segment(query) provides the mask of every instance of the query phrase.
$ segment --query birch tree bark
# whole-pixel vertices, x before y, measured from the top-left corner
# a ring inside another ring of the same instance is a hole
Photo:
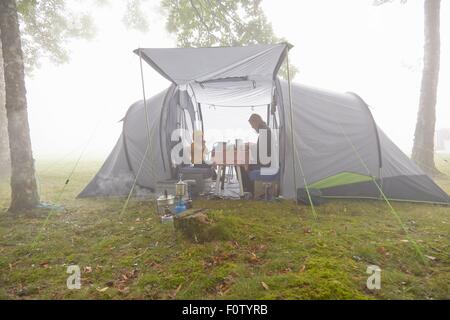
[[[425,0],[424,5],[424,33],[425,37],[422,79],[418,114],[417,118],[412,155],[412,159],[426,172],[430,174],[437,174],[438,172],[435,166],[434,157],[434,140],[435,134],[436,112],[437,90],[438,86],[440,62],[440,4],[441,0]]]

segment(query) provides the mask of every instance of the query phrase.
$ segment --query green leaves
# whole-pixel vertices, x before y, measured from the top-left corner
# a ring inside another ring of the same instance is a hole
[[[265,15],[261,6],[261,0],[161,0],[161,6],[163,11],[167,16],[166,27],[168,31],[176,36],[178,47],[235,46],[253,44],[261,44],[278,43],[284,40],[275,36],[272,26]],[[285,79],[287,76],[287,71],[283,66],[281,74]],[[293,77],[297,71],[295,67],[291,67],[291,76]]]
[[[143,12],[141,6],[141,0],[128,0],[126,6],[126,11],[122,20],[126,27],[138,30],[142,32],[145,32],[149,30],[149,25],[144,13]]]
[[[260,1],[242,0],[237,1],[233,0],[161,0],[161,6],[163,10],[167,15],[167,22],[166,26],[168,31],[175,34],[177,38],[177,44],[182,47],[217,46],[224,46],[241,45],[255,43],[271,43],[277,40],[273,33],[272,26],[268,23],[260,5]]]

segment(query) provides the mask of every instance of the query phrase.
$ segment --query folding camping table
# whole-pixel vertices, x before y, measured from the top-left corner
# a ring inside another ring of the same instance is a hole
[[[243,198],[244,194],[242,179],[242,167],[243,165],[233,163],[231,164],[223,164],[217,165],[217,170],[218,168],[217,174],[215,192],[216,195],[220,195],[221,191],[224,187],[224,180],[226,172],[226,167],[231,166],[235,168],[236,168],[237,175],[237,179],[239,184],[239,196]]]
[[[238,143],[234,144],[228,144],[230,143],[221,142],[222,148],[214,147],[211,154],[213,162],[213,164],[217,166],[217,174],[215,192],[216,195],[220,195],[221,191],[224,187],[224,181],[227,167],[233,167],[236,169],[238,184],[239,182],[239,196],[243,198],[244,194],[242,175],[242,168],[250,163],[251,156],[250,155],[250,149],[248,144],[245,144],[243,149],[238,151]]]

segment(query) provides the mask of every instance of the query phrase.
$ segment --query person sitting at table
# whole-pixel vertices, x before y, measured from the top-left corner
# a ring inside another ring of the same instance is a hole
[[[260,150],[263,146],[262,143],[266,142],[266,147],[267,157],[270,158],[271,156],[271,129],[262,118],[259,114],[252,114],[248,120],[251,126],[258,134],[257,147],[256,146],[257,151],[256,164],[250,164],[246,166],[242,173],[242,182],[244,190],[248,192],[254,193],[254,185],[249,176],[250,172],[254,170],[257,170],[263,167],[270,167],[270,162],[262,164],[260,157]],[[266,141],[262,140],[265,138]]]

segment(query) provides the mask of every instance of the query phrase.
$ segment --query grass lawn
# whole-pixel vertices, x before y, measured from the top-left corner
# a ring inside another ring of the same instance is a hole
[[[296,205],[290,201],[273,202],[200,200],[193,203],[196,208],[208,208],[210,217],[216,222],[217,230],[216,240],[201,244],[191,242],[173,230],[173,226],[160,224],[151,202],[132,201],[124,216],[119,215],[125,199],[82,200],[74,198],[102,164],[95,162],[81,163],[61,197],[60,191],[73,166],[70,162],[56,164],[38,163],[39,184],[42,201],[61,204],[65,209],[57,211],[36,210],[33,216],[12,216],[5,212],[9,202],[9,188],[7,182],[0,183],[0,298],[7,299],[243,299],[450,299],[450,208],[423,204],[393,203],[409,234],[404,233],[385,203],[380,201],[333,201],[316,208],[319,218],[315,220],[309,207]],[[373,263],[381,268],[381,289],[372,291],[366,288],[366,268]],[[67,265],[78,264],[82,273],[81,290],[67,290]],[[441,177],[438,182],[450,193],[450,179]],[[450,175],[450,164],[439,159],[441,169]],[[423,253],[424,262],[408,238],[415,240]]]

